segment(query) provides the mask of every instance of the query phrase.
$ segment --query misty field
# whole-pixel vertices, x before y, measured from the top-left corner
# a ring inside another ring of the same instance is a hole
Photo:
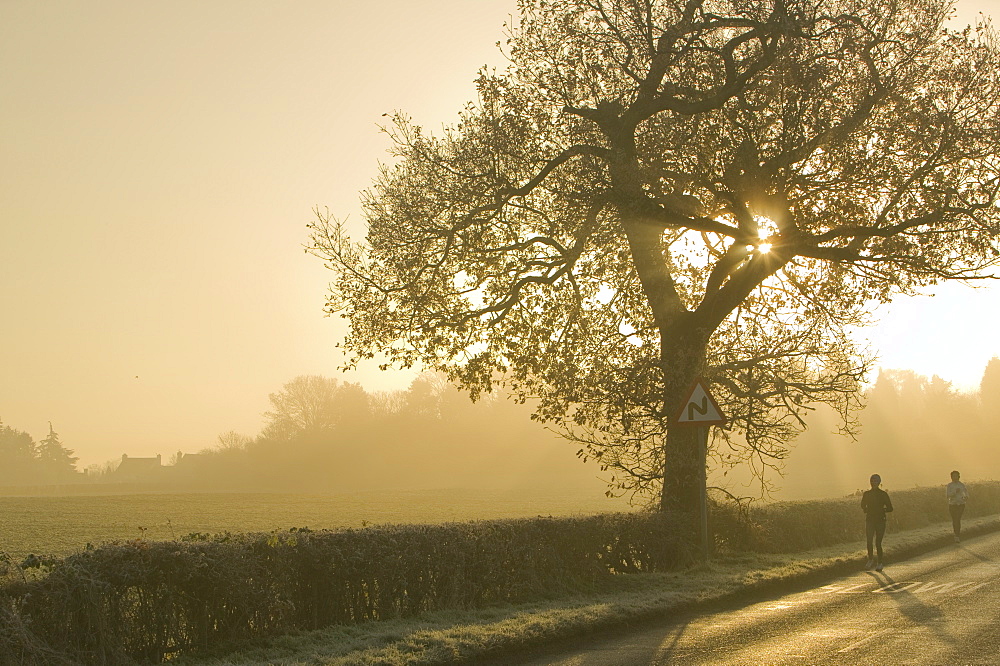
[[[431,523],[516,517],[559,516],[628,510],[627,502],[577,492],[437,490],[433,491],[375,492],[346,495],[322,495],[255,493],[133,494],[129,495],[0,497],[0,551],[19,559],[30,553],[63,555],[108,541],[142,538],[148,540],[174,540],[191,533],[252,532],[307,527],[316,530],[394,523]]]

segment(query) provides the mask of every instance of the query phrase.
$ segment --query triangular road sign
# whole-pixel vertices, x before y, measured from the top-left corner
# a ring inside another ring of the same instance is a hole
[[[722,425],[726,423],[726,419],[721,409],[709,391],[706,383],[699,376],[694,383],[686,400],[682,402],[682,407],[674,422],[680,424],[705,426],[710,425]]]

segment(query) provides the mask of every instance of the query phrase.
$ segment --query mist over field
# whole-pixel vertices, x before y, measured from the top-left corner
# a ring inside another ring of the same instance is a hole
[[[129,455],[74,473],[73,443],[47,437],[45,445],[32,443],[30,435],[6,424],[0,434],[0,486],[58,486],[67,492],[160,489],[211,491],[335,493],[463,488],[492,489],[534,489],[545,493],[562,490],[580,496],[602,496],[604,488],[599,467],[578,462],[574,446],[530,418],[530,408],[491,394],[476,402],[432,374],[418,377],[406,391],[368,393],[360,385],[319,376],[300,376],[269,396],[273,408],[264,414],[265,425],[259,433],[225,432],[203,449],[192,451],[163,451],[153,458]],[[63,450],[61,460],[52,464],[48,450]]]
[[[798,439],[785,463],[782,476],[775,478],[775,499],[810,499],[839,496],[866,489],[871,473],[880,473],[885,489],[902,489],[917,486],[947,485],[951,470],[960,469],[963,480],[994,480],[1000,476],[1000,361],[994,358],[986,367],[978,390],[961,391],[938,376],[926,377],[909,370],[883,370],[865,394],[865,407],[859,416],[861,428],[856,441],[837,434],[838,416],[827,410],[818,410],[809,417],[809,427]],[[748,480],[744,469],[735,473],[739,482],[716,476],[712,481],[729,487],[735,494],[759,494],[759,485]]]
[[[610,475],[592,460],[584,463],[575,455],[579,446],[559,436],[552,425],[530,420],[531,406],[518,404],[499,395],[486,395],[476,402],[434,374],[424,374],[403,391],[369,392],[357,384],[314,375],[298,376],[270,395],[271,409],[264,413],[264,426],[259,433],[223,432],[214,443],[196,451],[163,451],[158,458],[129,456],[77,471],[73,441],[62,441],[55,430],[37,441],[10,422],[0,426],[0,494],[99,494],[125,492],[289,492],[339,495],[364,492],[371,500],[379,493],[457,489],[515,491],[534,497],[562,493],[569,502],[575,497],[590,510],[600,505]],[[726,454],[724,445],[716,443],[709,483],[738,496],[774,500],[813,499],[848,495],[865,486],[869,474],[878,472],[889,489],[945,484],[952,469],[959,469],[968,481],[995,479],[1000,469],[1000,360],[994,359],[985,369],[979,390],[961,391],[939,377],[925,377],[909,370],[883,370],[865,393],[866,406],[860,414],[860,433],[855,441],[838,433],[838,416],[819,409],[808,416],[808,428],[785,459],[764,470],[765,489],[746,465],[731,470],[720,464]],[[648,497],[623,498],[641,507]],[[608,502],[609,511],[628,505]]]

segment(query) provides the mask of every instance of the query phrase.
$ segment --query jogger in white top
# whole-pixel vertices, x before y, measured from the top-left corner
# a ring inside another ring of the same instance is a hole
[[[960,543],[961,523],[961,518],[965,508],[966,503],[969,497],[969,493],[964,483],[960,481],[960,473],[957,471],[951,471],[951,477],[952,481],[947,485],[946,494],[948,501],[950,514],[952,519],[954,535],[954,542]]]

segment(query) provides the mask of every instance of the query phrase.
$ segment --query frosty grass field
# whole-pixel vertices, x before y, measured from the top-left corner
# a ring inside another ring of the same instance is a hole
[[[559,516],[630,510],[624,500],[610,500],[598,493],[588,496],[576,492],[437,490],[386,493],[374,492],[345,495],[316,495],[269,493],[210,493],[0,497],[0,552],[19,559],[31,553],[63,556],[92,545],[114,540],[175,540],[192,533],[257,532],[306,527],[312,529],[359,528],[369,525],[392,523],[430,523],[518,517]]]

